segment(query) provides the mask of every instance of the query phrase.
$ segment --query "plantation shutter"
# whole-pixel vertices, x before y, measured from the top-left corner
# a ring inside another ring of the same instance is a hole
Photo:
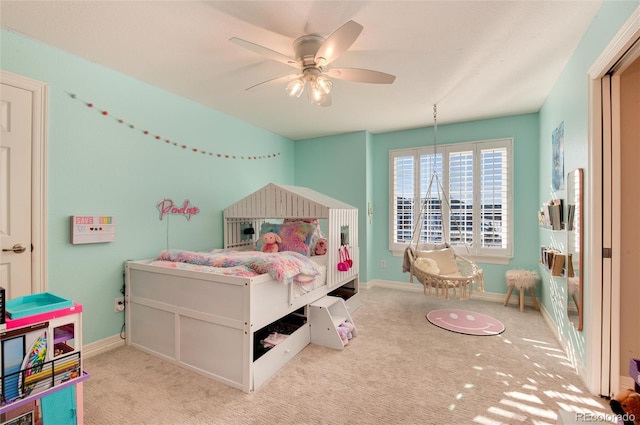
[[[415,156],[413,153],[408,155],[402,155],[394,156],[392,161],[392,176],[394,195],[393,200],[392,219],[395,224],[391,226],[393,231],[391,240],[399,243],[410,242],[412,237],[415,209],[414,205],[415,193],[415,187],[414,183],[415,177]]]
[[[508,184],[508,172],[507,149],[503,147],[491,149],[481,149],[481,204],[480,215],[481,219],[480,234],[481,248],[506,248],[508,239],[508,209],[509,205],[508,198],[509,189]]]

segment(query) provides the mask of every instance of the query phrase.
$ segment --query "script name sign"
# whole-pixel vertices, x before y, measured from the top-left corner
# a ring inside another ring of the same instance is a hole
[[[191,217],[199,213],[201,211],[198,207],[191,205],[189,200],[185,200],[181,206],[177,206],[171,199],[163,199],[156,205],[160,213],[160,220],[162,220],[166,214],[180,215],[184,216],[188,220],[190,221]]]

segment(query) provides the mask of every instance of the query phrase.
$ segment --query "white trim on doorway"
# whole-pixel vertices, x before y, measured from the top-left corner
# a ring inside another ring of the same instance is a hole
[[[32,214],[32,293],[37,293],[45,291],[47,287],[47,165],[48,84],[46,83],[0,69],[0,82],[31,92],[33,105],[32,120]]]
[[[607,109],[611,94],[608,74],[625,56],[628,51],[640,38],[640,7],[638,7],[594,63],[588,71],[589,170],[587,182],[588,186],[586,205],[591,214],[587,216],[587,237],[585,249],[585,258],[601,259],[603,247],[614,247],[616,243],[616,231],[603,234],[603,221],[610,212],[602,207],[610,202],[602,196],[611,176],[603,166],[603,161],[610,161],[603,154],[603,147],[610,143],[611,134],[618,130],[611,128],[611,112]],[[607,278],[611,273],[612,261],[588,261],[587,271],[589,282],[589,291],[585,295],[586,310],[593,313],[586,315],[588,333],[586,337],[587,342],[585,383],[592,393],[608,396],[618,392],[619,380],[619,340],[619,320],[612,311],[619,302],[619,282]],[[616,376],[611,376],[614,369]]]

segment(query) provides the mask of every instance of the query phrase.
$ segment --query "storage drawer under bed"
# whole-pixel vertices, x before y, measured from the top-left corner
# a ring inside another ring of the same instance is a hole
[[[254,351],[253,374],[253,390],[256,390],[269,380],[273,375],[301,351],[310,343],[310,329],[305,316],[291,314],[254,333]],[[285,339],[273,347],[266,349],[262,348],[260,341],[273,332],[289,335]]]

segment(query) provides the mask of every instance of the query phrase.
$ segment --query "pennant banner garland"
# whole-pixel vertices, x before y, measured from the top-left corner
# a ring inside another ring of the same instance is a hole
[[[208,151],[182,143],[161,137],[160,135],[153,134],[151,131],[138,129],[133,123],[128,122],[121,118],[116,118],[110,115],[108,111],[97,108],[93,103],[84,101],[80,99],[73,93],[66,92],[72,99],[77,100],[83,103],[88,107],[94,109],[102,115],[102,116],[110,118],[120,124],[127,125],[130,129],[138,131],[159,141],[163,141],[168,145],[176,147],[209,156],[218,158],[227,159],[255,160],[275,158],[281,154],[279,152],[265,155],[243,156]]]

